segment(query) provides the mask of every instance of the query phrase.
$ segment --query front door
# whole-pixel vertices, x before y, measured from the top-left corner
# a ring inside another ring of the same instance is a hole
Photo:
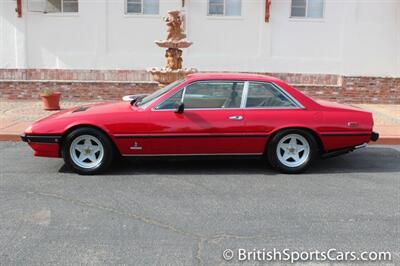
[[[151,154],[191,154],[195,155],[208,154],[235,154],[242,153],[244,129],[243,113],[241,108],[242,96],[244,85],[244,81],[198,81],[188,85],[157,106],[150,112],[149,137],[151,137]],[[176,106],[183,102],[185,110],[181,113],[176,113]]]

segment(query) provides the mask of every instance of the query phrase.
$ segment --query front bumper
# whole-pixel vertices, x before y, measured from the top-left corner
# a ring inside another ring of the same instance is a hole
[[[371,138],[371,141],[377,141],[379,138],[379,133],[375,132],[372,132],[371,136],[370,140]]]
[[[59,158],[61,156],[60,151],[61,136],[49,135],[29,135],[23,134],[25,135],[21,135],[21,137],[22,141],[27,142],[32,149],[33,149],[34,153],[35,156]]]
[[[61,136],[55,135],[32,135],[23,134],[21,137],[22,141],[30,143],[59,143],[61,140]]]

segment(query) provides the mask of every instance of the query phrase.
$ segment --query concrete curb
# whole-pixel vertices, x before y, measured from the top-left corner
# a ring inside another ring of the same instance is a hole
[[[381,137],[375,142],[370,142],[369,145],[400,145],[400,137]],[[0,132],[0,141],[21,141],[20,134],[11,134],[13,133],[7,134],[1,134]]]
[[[0,134],[0,141],[21,141],[21,138],[19,134]]]

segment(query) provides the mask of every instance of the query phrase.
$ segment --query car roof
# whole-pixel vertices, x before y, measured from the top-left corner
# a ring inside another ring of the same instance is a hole
[[[228,80],[245,80],[264,81],[270,81],[268,82],[280,81],[280,80],[274,77],[260,74],[242,73],[195,73],[187,76],[188,81],[189,80],[213,80],[217,79]]]

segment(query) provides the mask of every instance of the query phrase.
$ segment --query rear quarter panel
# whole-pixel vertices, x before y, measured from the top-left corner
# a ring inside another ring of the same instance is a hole
[[[339,110],[329,110],[323,111],[323,119],[317,129],[320,134],[321,139],[324,144],[325,150],[328,151],[351,147],[363,144],[363,143],[369,143],[373,125],[372,113],[361,111],[343,110],[337,109]]]

